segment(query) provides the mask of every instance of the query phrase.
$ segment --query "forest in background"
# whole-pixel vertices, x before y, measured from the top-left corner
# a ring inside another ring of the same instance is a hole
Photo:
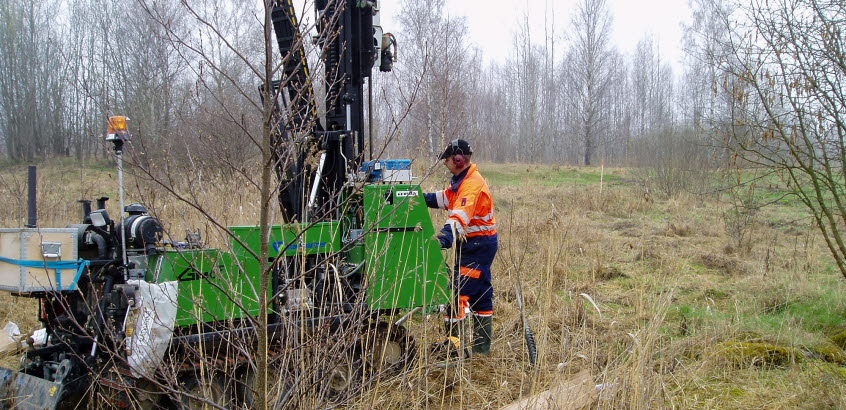
[[[422,2],[404,0],[394,30],[400,43],[395,72],[373,76],[374,130],[379,146],[386,142],[391,155],[410,156],[435,154],[445,141],[459,136],[473,141],[483,159],[501,162],[535,162],[586,165],[605,163],[623,166],[671,162],[678,166],[712,166],[724,130],[748,104],[736,98],[742,85],[733,67],[747,51],[732,41],[749,33],[750,27],[726,26],[739,13],[755,14],[760,6],[713,0],[691,0],[694,19],[685,30],[686,60],[681,72],[674,72],[652,36],[645,36],[631,55],[620,53],[610,41],[612,17],[607,0],[583,0],[566,21],[549,21],[541,37],[530,37],[527,16],[513,16],[522,25],[507,46],[513,50],[505,63],[483,63],[482,52],[467,41],[465,18],[445,16],[445,0]],[[262,62],[263,47],[261,10],[254,0],[208,0],[187,3],[174,0],[143,0],[128,2],[112,0],[9,0],[0,5],[0,134],[3,155],[15,161],[49,157],[99,158],[109,154],[101,140],[108,115],[128,115],[132,131],[149,159],[166,153],[176,163],[188,161],[188,157],[205,158],[211,167],[220,161],[238,163],[258,156],[258,150],[245,149],[245,129],[261,127],[256,101],[259,82],[250,61]],[[302,7],[304,32],[315,18]]]

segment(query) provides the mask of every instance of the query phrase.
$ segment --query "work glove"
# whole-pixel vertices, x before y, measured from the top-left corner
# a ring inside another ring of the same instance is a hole
[[[428,208],[441,208],[438,204],[437,200],[436,193],[424,193],[424,198]]]
[[[440,242],[442,249],[446,249],[451,248],[452,244],[454,240],[451,227],[447,223],[442,230],[436,235],[436,239]]]
[[[455,240],[462,241],[466,240],[466,236],[462,234],[463,228],[459,224],[459,222],[452,219],[449,219],[437,236],[438,239],[441,244],[442,248],[449,248],[454,244]],[[454,238],[456,234],[459,238]]]

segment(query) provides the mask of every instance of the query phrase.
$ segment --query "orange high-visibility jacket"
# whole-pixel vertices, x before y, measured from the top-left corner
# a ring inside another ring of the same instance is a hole
[[[475,164],[471,164],[463,178],[453,182],[446,190],[434,192],[438,208],[449,210],[449,223],[455,227],[456,233],[460,236],[472,237],[477,236],[491,236],[496,234],[496,221],[493,210],[494,206],[492,196],[485,180],[478,171]]]

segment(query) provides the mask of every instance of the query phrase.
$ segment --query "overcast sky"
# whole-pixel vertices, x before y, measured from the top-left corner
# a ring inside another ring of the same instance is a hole
[[[578,0],[447,0],[447,13],[454,16],[466,16],[469,27],[469,40],[481,48],[487,60],[503,62],[510,51],[513,36],[524,13],[528,13],[532,37],[542,44],[545,18],[551,23],[554,16],[555,31],[559,36],[571,27],[571,13]],[[690,21],[690,13],[687,0],[608,0],[613,20],[612,41],[621,52],[630,54],[645,34],[652,33],[658,42],[663,59],[671,62],[675,69],[681,66],[679,62],[682,56],[682,24]],[[380,0],[382,24],[386,31],[400,31],[396,18],[402,3],[397,0]],[[398,43],[402,46],[402,37]]]

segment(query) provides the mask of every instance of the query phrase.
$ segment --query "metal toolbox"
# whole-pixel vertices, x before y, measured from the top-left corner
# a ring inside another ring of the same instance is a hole
[[[84,264],[79,261],[77,240],[78,230],[74,228],[1,228],[0,233],[0,290],[22,293],[75,290]]]

